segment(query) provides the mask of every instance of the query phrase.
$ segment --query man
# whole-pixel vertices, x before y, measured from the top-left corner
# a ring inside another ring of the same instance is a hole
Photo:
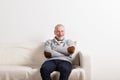
[[[54,39],[53,39],[46,41],[44,50],[44,54],[47,59],[43,64],[41,67],[40,71],[42,78],[42,80],[51,80],[50,74],[54,71],[58,71],[60,72],[60,76],[59,80],[68,80],[68,78],[71,72],[72,67],[71,62],[71,56],[74,52],[75,51],[74,42],[70,40],[65,39],[65,30],[63,25],[61,24],[59,24],[55,26],[54,32],[55,36]]]

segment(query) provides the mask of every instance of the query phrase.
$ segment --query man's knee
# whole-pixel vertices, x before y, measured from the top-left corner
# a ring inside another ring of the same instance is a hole
[[[70,73],[72,68],[73,67],[69,66],[64,65],[60,67],[60,72],[65,73]]]
[[[44,66],[43,65],[40,69],[40,72],[46,72],[44,71],[49,72],[50,72],[50,69],[48,67]]]

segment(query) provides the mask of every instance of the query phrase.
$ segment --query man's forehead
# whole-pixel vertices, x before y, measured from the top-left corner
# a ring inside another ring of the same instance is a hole
[[[57,26],[56,25],[55,30],[59,30],[60,29],[64,30],[64,26]]]

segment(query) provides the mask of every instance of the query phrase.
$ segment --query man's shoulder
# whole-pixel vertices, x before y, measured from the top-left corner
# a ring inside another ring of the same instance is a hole
[[[49,43],[53,41],[53,39],[49,39],[45,41],[45,43],[49,42]]]
[[[66,39],[65,42],[73,42],[73,40],[71,39]]]
[[[65,43],[70,46],[71,45],[75,45],[75,42],[71,39],[67,39],[66,38]]]

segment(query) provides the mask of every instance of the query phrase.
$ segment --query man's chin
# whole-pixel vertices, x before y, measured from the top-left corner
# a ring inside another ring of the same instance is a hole
[[[61,41],[65,38],[63,37],[58,37],[57,39]]]

